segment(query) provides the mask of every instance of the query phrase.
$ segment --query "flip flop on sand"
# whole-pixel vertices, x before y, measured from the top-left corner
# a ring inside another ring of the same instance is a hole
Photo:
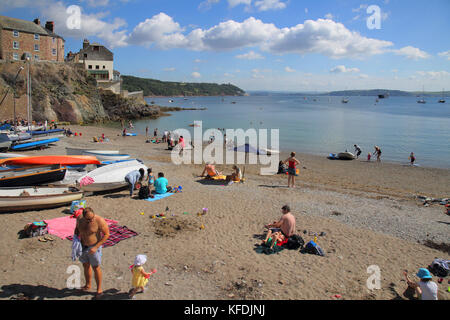
[[[43,237],[39,238],[38,237],[38,241],[43,242],[47,242],[47,240]]]

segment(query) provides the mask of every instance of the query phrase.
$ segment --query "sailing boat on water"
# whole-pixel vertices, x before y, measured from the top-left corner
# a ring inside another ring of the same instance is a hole
[[[423,86],[423,91],[422,98],[417,101],[417,103],[425,104],[426,102],[423,96],[424,96],[424,88]]]
[[[438,103],[445,103],[446,102],[444,98],[444,90],[443,88],[442,95],[442,99],[439,100]]]

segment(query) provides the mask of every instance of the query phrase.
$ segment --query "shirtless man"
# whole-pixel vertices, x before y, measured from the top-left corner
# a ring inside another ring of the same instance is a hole
[[[265,240],[260,244],[262,245],[267,244],[268,240],[273,236],[273,240],[271,245],[271,249],[277,242],[281,242],[295,234],[296,228],[296,223],[295,216],[291,212],[289,205],[284,205],[281,210],[283,214],[279,221],[275,221],[271,224],[264,226],[265,228],[269,229]]]
[[[100,298],[103,293],[102,288],[102,272],[100,267],[102,252],[102,245],[106,242],[110,235],[108,226],[105,220],[101,217],[95,214],[91,208],[89,206],[83,210],[83,214],[78,217],[76,227],[74,233],[80,238],[82,245],[82,254],[79,259],[83,265],[86,284],[82,289],[83,291],[87,291],[91,288],[92,270],[93,268],[97,287],[96,299]]]

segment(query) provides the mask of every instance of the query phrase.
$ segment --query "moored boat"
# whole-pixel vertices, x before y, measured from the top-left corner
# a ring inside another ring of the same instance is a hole
[[[24,157],[5,159],[0,159],[0,165],[4,164],[13,165],[50,165],[57,164],[70,166],[68,165],[100,164],[101,164],[96,157],[92,156],[78,156],[51,155],[47,156],[36,156]]]
[[[20,187],[18,188],[4,188],[0,189],[0,211],[5,213],[12,212],[35,210],[56,207],[70,203],[73,201],[81,199],[84,193],[74,188],[60,187],[53,188],[51,187]]]
[[[353,153],[349,152],[340,152],[342,153],[338,153],[338,159],[343,160],[351,160],[355,159],[355,155]]]

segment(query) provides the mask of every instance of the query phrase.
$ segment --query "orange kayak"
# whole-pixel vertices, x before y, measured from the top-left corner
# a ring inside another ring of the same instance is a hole
[[[95,156],[69,156],[64,155],[60,156],[35,156],[15,158],[0,159],[0,165],[6,164],[15,165],[52,165],[56,164],[63,165],[76,165],[97,164],[101,164]]]

